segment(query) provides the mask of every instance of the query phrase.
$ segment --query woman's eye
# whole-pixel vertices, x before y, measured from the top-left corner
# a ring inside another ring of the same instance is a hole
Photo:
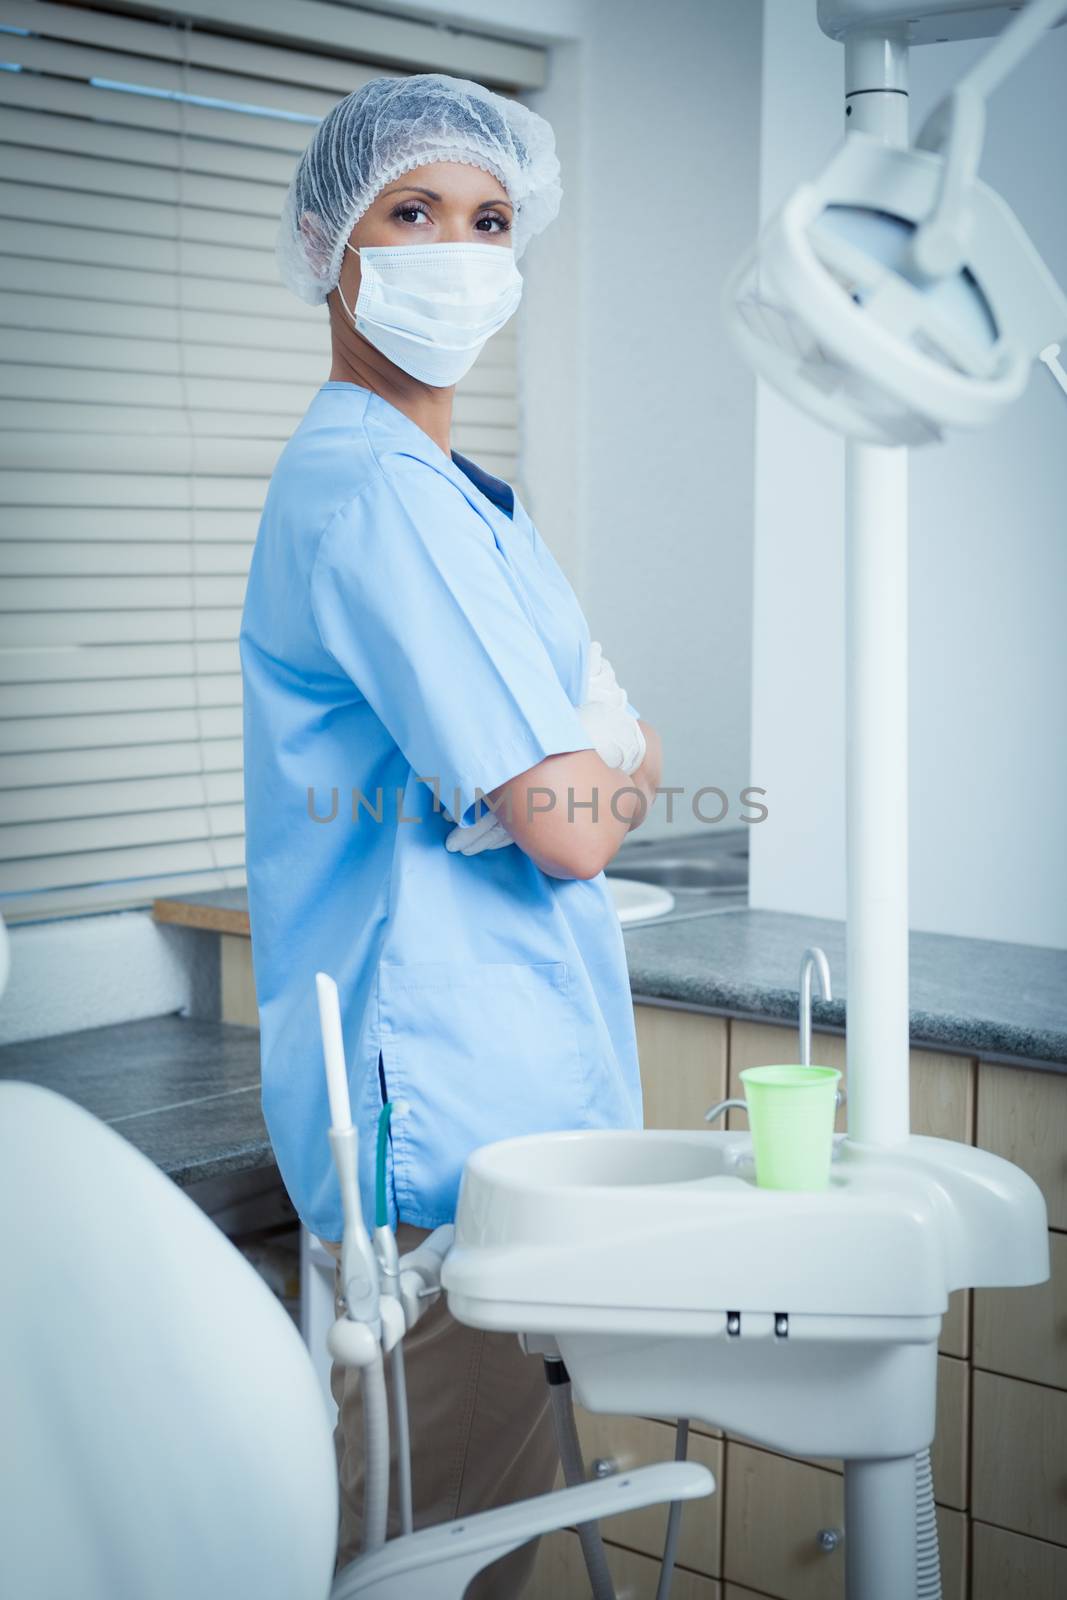
[[[429,214],[420,203],[407,203],[396,206],[391,214],[393,219],[406,225],[418,227],[431,222]],[[510,221],[498,213],[487,213],[478,218],[475,224],[476,230],[486,233],[497,233],[509,231]]]

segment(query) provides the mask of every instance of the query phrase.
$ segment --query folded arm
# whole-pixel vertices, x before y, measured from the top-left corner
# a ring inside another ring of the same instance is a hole
[[[629,776],[605,764],[594,750],[582,750],[551,756],[492,791],[489,797],[496,807],[496,815],[515,842],[548,876],[590,879],[609,865],[629,832],[643,821],[661,779],[661,743],[653,725],[641,722],[647,750],[641,765]]]

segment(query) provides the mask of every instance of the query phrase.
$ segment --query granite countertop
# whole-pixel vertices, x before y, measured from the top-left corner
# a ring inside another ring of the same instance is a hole
[[[805,948],[822,947],[830,967],[833,1001],[813,996],[812,1026],[844,1030],[847,995],[845,922],[774,911],[746,909],[690,918],[658,928],[650,922],[623,931],[634,998],[651,998],[758,1020],[798,1021],[799,967]],[[1067,1071],[1067,950],[911,931],[909,942],[910,1037],[912,1045],[960,1052],[988,1059]]]
[[[111,1124],[183,1188],[275,1166],[261,1111],[258,1029],[170,1015],[14,1044],[0,1048],[0,1078],[24,1079],[56,1090]],[[623,929],[634,999],[765,1021],[797,1022],[800,958],[808,945],[822,946],[830,963],[835,999],[813,1001],[814,1026],[842,1030],[846,1016],[845,931],[843,922],[744,908],[694,914],[658,925],[653,921]],[[911,936],[911,1043],[1017,1064],[1067,1072],[1067,951],[914,932]],[[164,920],[248,937],[246,892],[241,888],[157,903],[156,915]]]
[[[813,1025],[844,1030],[847,993],[844,922],[775,911],[733,908],[626,926],[623,931],[633,997],[763,1021],[797,1022],[799,1004],[799,968],[804,949],[814,944],[825,950],[830,966],[834,1000],[813,999]],[[910,1033],[912,1045],[965,1053],[987,1059],[1067,1071],[1067,950],[912,931],[910,938]],[[249,927],[246,890],[239,888],[156,902],[156,919],[248,937]]]
[[[182,1187],[275,1164],[261,1112],[259,1034],[257,1029],[170,1015],[7,1045],[0,1049],[0,1078],[25,1080],[55,1090],[107,1122]]]

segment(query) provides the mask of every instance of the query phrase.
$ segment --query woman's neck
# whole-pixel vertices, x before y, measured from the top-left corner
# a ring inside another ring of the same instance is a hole
[[[413,378],[372,348],[368,347],[377,360],[373,362],[351,351],[339,348],[335,342],[329,380],[353,383],[378,395],[404,414],[427,434],[446,456],[451,456],[451,433],[454,387],[435,388]]]

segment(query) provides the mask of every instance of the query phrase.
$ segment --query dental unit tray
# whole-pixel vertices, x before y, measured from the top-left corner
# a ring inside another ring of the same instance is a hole
[[[822,1192],[785,1192],[756,1187],[748,1132],[566,1132],[513,1139],[480,1149],[467,1162],[459,1197],[455,1241],[441,1278],[454,1316],[474,1326],[555,1340],[581,1403],[592,1411],[698,1418],[788,1453],[871,1460],[916,1454],[934,1437],[937,1341],[951,1290],[1039,1282],[1049,1273],[1044,1198],[1029,1176],[994,1154],[948,1141],[916,1136],[892,1150],[839,1140],[829,1188]]]

